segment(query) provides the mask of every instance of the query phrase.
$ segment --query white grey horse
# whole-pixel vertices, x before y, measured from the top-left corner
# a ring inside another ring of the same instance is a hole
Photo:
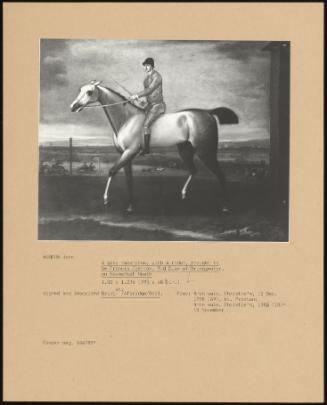
[[[238,124],[238,117],[230,108],[220,107],[212,110],[197,109],[193,108],[173,113],[164,114],[156,120],[151,129],[151,136],[150,147],[167,147],[176,145],[179,153],[190,173],[182,189],[181,194],[184,200],[190,182],[197,171],[193,159],[195,153],[220,181],[223,194],[221,207],[223,211],[227,211],[228,198],[225,177],[217,160],[218,136],[218,130],[219,124]],[[120,157],[110,169],[104,193],[104,205],[109,203],[108,191],[113,176],[123,167],[125,171],[129,195],[127,211],[133,211],[133,194],[132,163],[133,158],[137,156],[141,149],[143,140],[143,124],[145,116],[144,110],[111,88],[102,86],[99,81],[91,81],[90,83],[82,86],[77,97],[70,106],[72,112],[80,112],[86,107],[94,106],[96,102],[100,103],[99,107],[103,108],[105,114],[113,130],[113,140]]]

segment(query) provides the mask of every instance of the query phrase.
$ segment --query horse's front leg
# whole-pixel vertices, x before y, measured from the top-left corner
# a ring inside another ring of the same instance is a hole
[[[108,206],[109,200],[108,195],[110,183],[111,183],[112,179],[119,170],[126,165],[131,163],[132,158],[136,155],[137,151],[126,149],[122,154],[119,159],[110,169],[108,175],[108,177],[104,194],[103,199],[104,197],[104,204]]]
[[[108,194],[109,188],[112,178],[113,177],[109,175],[108,179],[107,180],[105,191],[103,197],[104,201],[104,205],[108,205]]]
[[[126,209],[126,211],[130,213],[133,212],[134,208],[133,187],[133,180],[132,167],[132,163],[130,160],[124,167],[125,174],[128,193],[128,205]]]

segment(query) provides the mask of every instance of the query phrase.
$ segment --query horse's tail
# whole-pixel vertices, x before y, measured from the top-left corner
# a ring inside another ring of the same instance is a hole
[[[230,124],[236,124],[240,123],[238,117],[234,111],[228,108],[224,107],[220,107],[210,110],[208,110],[208,112],[218,118],[219,122],[221,125]]]

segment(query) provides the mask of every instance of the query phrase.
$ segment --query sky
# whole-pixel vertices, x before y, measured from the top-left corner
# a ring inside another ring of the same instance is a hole
[[[155,59],[155,68],[162,75],[164,96],[168,113],[191,107],[211,109],[221,106],[229,107],[237,113],[240,123],[236,125],[221,126],[220,141],[241,141],[255,139],[265,139],[269,137],[269,99],[270,53],[262,50],[267,42],[245,41],[203,41],[95,40],[78,40],[42,39],[40,43],[40,110],[39,143],[44,144],[68,141],[68,137],[73,137],[75,143],[89,145],[112,145],[112,131],[102,110],[94,109],[86,109],[79,113],[72,113],[69,106],[77,96],[80,87],[92,80],[101,80],[103,85],[110,87],[126,95],[112,80],[113,78],[133,93],[143,90],[144,72],[142,62],[147,56]]]

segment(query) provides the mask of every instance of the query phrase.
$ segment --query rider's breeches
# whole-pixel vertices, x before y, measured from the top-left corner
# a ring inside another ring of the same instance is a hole
[[[149,106],[146,110],[146,115],[145,120],[143,125],[145,134],[150,134],[150,130],[151,126],[158,117],[166,111],[166,107],[165,103],[158,103],[160,104],[156,104]]]

